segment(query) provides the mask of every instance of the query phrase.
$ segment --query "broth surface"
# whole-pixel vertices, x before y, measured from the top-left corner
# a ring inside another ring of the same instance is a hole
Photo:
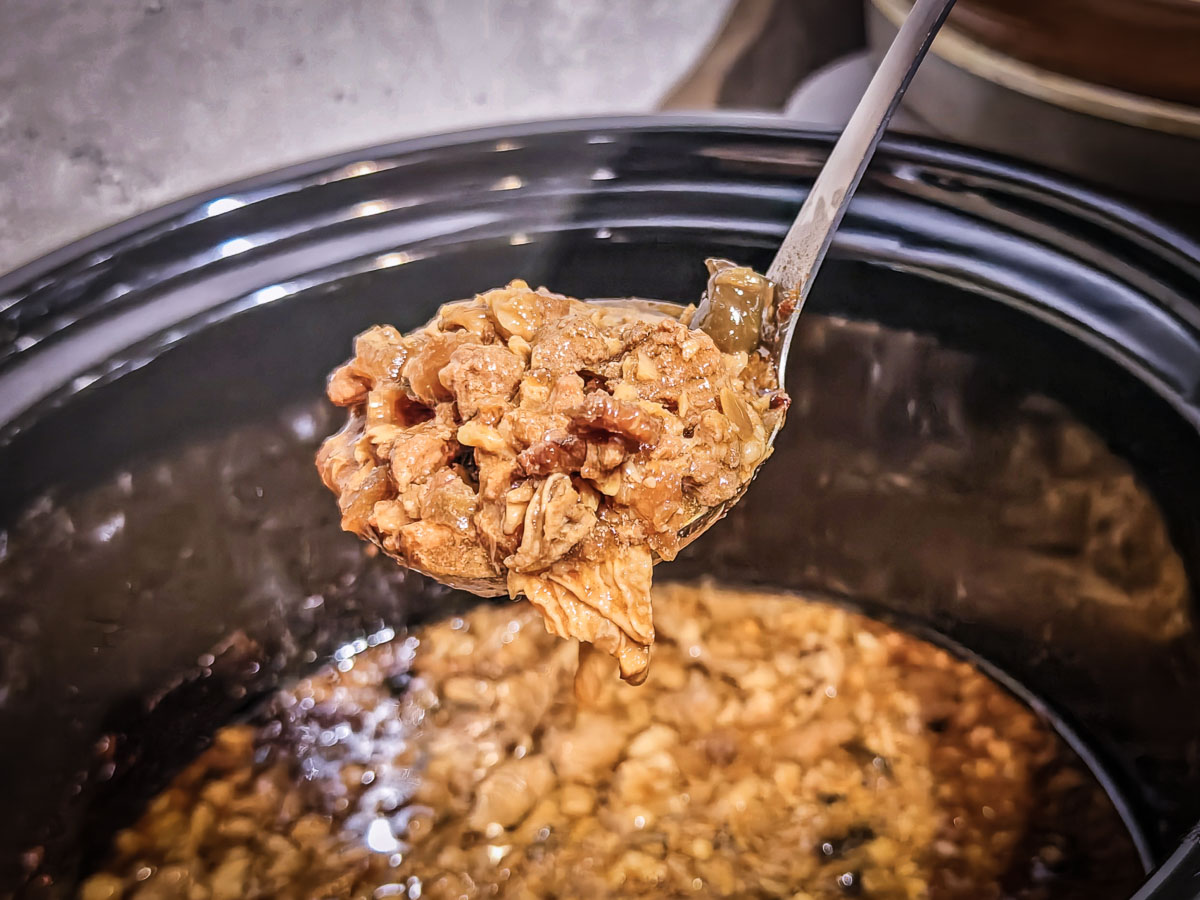
[[[397,636],[387,630],[338,650],[334,663],[274,696],[254,723],[229,726],[115,841],[110,858],[81,888],[81,898],[400,897],[875,897],[879,898],[1124,897],[1142,878],[1137,856],[1119,817],[1100,785],[1046,723],[972,666],[921,640],[836,606],[785,596],[700,586],[660,585],[654,598],[659,635],[652,675],[640,688],[601,678],[587,703],[575,699],[576,646],[549,635],[530,604],[485,605]]]

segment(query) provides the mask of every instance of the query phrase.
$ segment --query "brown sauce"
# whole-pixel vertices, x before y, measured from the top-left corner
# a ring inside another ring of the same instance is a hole
[[[637,688],[607,678],[589,703],[579,704],[572,688],[577,657],[571,645],[548,634],[530,605],[488,605],[403,635],[384,634],[338,652],[336,662],[275,697],[257,723],[230,727],[151,804],[139,822],[117,835],[110,859],[80,890],[82,900],[185,897],[201,900],[278,897],[723,897],[874,898],[1124,897],[1142,877],[1137,855],[1111,802],[1085,767],[1042,720],[970,665],[931,645],[840,608],[791,597],[666,584],[655,591],[659,635],[653,675]]]

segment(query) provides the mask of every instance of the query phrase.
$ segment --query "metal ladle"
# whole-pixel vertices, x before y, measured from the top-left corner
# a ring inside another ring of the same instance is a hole
[[[753,312],[773,321],[772,327],[753,330],[755,343],[750,346],[723,349],[765,349],[778,378],[779,386],[783,388],[789,350],[803,305],[849,203],[898,103],[953,5],[955,0],[916,0],[827,159],[767,271],[764,283],[774,308]],[[725,514],[740,498],[742,493],[720,505],[707,510],[680,530],[681,546],[693,540]],[[701,304],[691,326],[706,329],[706,306]],[[768,436],[768,447],[772,446],[783,421]]]
[[[765,349],[782,389],[788,353],[801,309],[838,226],[894,110],[955,0],[916,0],[911,10],[825,163],[765,276],[749,273],[763,288],[753,309],[714,308],[710,295],[699,307],[689,324],[706,330],[723,350],[748,350]],[[743,485],[737,495],[721,504],[704,510],[680,530],[678,547],[683,548],[723,516],[740,499],[748,485]],[[448,585],[486,596],[506,593],[504,576],[469,580],[443,573],[427,573]],[[637,298],[589,301],[619,308],[632,308],[651,314],[679,317],[681,306]],[[724,315],[732,322],[752,321],[753,331],[738,334],[745,346],[722,346],[714,318]],[[782,416],[766,441],[770,449],[782,424]]]
[[[767,271],[767,278],[795,300],[786,322],[780,322],[777,344],[771,348],[781,380],[800,311],[847,207],[894,112],[932,42],[956,0],[917,0],[888,50],[828,158]]]

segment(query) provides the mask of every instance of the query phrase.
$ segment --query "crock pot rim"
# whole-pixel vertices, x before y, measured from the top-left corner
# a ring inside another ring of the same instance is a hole
[[[713,113],[707,114],[686,113],[540,120],[417,137],[361,148],[273,170],[197,193],[140,214],[76,240],[0,276],[0,300],[19,303],[26,291],[64,267],[145,232],[151,233],[222,197],[292,184],[298,186],[318,174],[367,159],[394,156],[492,141],[517,140],[555,134],[619,132],[719,133],[730,136],[789,139],[832,146],[837,132],[801,126],[774,115]],[[882,142],[880,152],[897,159],[937,165],[1020,184],[1044,197],[1060,198],[1105,220],[1127,237],[1153,247],[1155,253],[1200,282],[1200,243],[1130,204],[1045,169],[953,144],[895,135]],[[1200,830],[1194,829],[1134,896],[1134,900],[1182,900],[1200,895]]]
[[[299,181],[325,171],[373,157],[396,156],[493,140],[509,140],[561,133],[594,131],[649,132],[657,130],[744,133],[748,136],[790,138],[834,144],[838,131],[796,123],[772,113],[683,112],[530,120],[413,137],[362,147],[270,170],[191,194],[105,227],[33,259],[0,276],[0,295],[19,294],[23,288],[71,262],[155,226],[160,226],[216,198]],[[1051,170],[959,144],[893,133],[881,141],[878,153],[949,165],[961,169],[1026,183],[1047,195],[1064,197],[1122,224],[1127,232],[1151,239],[1174,261],[1200,273],[1200,242],[1133,205]]]

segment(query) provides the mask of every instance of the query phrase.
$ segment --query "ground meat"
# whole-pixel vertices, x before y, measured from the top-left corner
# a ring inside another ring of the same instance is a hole
[[[542,610],[553,633],[596,643],[617,657],[623,678],[644,679],[653,633],[649,587],[653,561],[672,558],[682,546],[677,532],[708,508],[737,498],[768,451],[768,439],[787,405],[763,354],[719,351],[707,334],[663,314],[586,303],[516,282],[443,308],[432,323],[406,336],[390,326],[373,327],[357,339],[354,358],[331,375],[327,395],[350,412],[345,430],[327,440],[317,457],[323,480],[338,496],[344,528],[372,541],[403,564],[475,593],[525,595]]]
[[[376,898],[766,898],[934,900],[1105,900],[1129,896],[1142,875],[1133,845],[1113,804],[1079,759],[1036,714],[970,665],[920,640],[836,607],[791,597],[664,584],[654,593],[662,630],[652,682],[635,690],[609,677],[599,678],[587,704],[579,701],[575,650],[547,635],[532,610],[486,604],[346,657],[281,692],[254,721],[230,726],[115,840],[105,861],[78,891],[81,900]]]
[[[506,568],[516,572],[538,572],[546,569],[577,545],[595,525],[597,520],[594,510],[596,499],[594,493],[589,492],[591,507],[573,486],[569,477],[561,473],[554,473],[537,485],[526,508],[521,539],[517,552],[505,560]]]

